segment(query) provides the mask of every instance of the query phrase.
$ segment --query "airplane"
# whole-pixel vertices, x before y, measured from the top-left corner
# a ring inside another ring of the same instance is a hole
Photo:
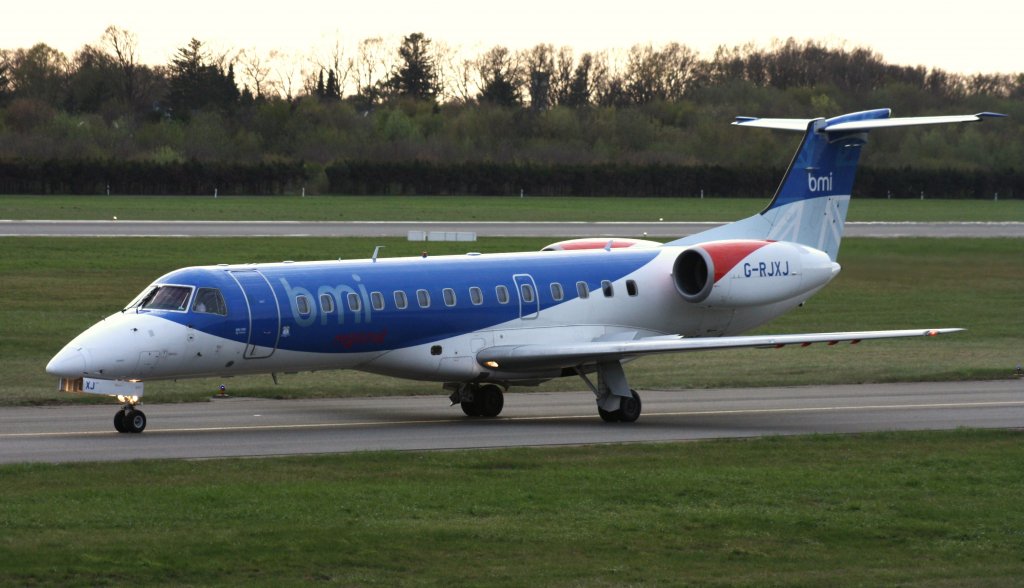
[[[126,306],[75,337],[46,365],[46,372],[59,378],[59,390],[116,396],[122,404],[113,421],[117,432],[140,433],[146,428],[146,415],[138,408],[145,381],[201,377],[340,369],[349,369],[440,383],[468,417],[497,417],[509,386],[534,385],[559,377],[579,377],[595,397],[599,417],[608,422],[635,422],[643,409],[639,394],[630,387],[622,364],[648,354],[847,342],[953,333],[961,328],[938,328],[776,335],[740,335],[804,303],[839,274],[837,259],[859,156],[870,131],[894,127],[979,121],[1004,115],[986,112],[971,115],[894,118],[887,107],[829,118],[795,119],[737,117],[734,126],[802,132],[802,141],[772,200],[763,211],[745,219],[665,243],[636,239],[576,239],[556,243],[538,252],[409,257],[339,260],[186,267],[159,277]]]

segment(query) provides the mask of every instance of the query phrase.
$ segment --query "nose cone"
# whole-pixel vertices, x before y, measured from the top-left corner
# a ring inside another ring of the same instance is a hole
[[[46,372],[51,375],[64,378],[77,378],[82,376],[86,370],[86,361],[85,357],[79,348],[67,346],[52,358],[46,367]]]

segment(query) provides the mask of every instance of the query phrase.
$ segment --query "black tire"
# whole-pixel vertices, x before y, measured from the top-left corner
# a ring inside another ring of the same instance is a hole
[[[618,411],[621,422],[635,422],[640,416],[642,408],[642,404],[639,395],[635,390],[631,390],[631,398],[621,398],[620,403],[620,408]]]
[[[479,412],[480,416],[491,418],[496,417],[502,412],[504,402],[502,390],[497,386],[493,384],[482,386],[474,395],[476,401],[475,403]]]
[[[133,433],[141,433],[145,429],[147,422],[146,417],[142,411],[133,409],[132,408],[125,417],[125,423],[127,431]]]
[[[468,416],[473,417],[480,416],[480,412],[477,406],[474,397],[474,401],[462,401],[460,405],[464,413]]]
[[[118,410],[114,416],[114,426],[116,431],[120,433],[126,433],[128,432],[125,420],[125,415],[124,410]]]
[[[619,411],[607,411],[599,407],[598,406],[598,411],[599,415],[603,421],[609,423],[618,422],[621,420]]]

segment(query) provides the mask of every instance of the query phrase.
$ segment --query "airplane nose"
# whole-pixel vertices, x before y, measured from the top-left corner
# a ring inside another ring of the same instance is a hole
[[[65,347],[49,361],[46,367],[46,372],[51,375],[67,378],[74,378],[81,377],[86,370],[86,360],[84,354],[77,348]]]

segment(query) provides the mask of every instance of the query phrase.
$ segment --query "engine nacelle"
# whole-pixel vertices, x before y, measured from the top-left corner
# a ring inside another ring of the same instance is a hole
[[[777,303],[813,291],[825,285],[839,272],[840,266],[834,262],[822,251],[790,242],[732,240],[702,243],[688,248],[679,254],[673,265],[673,279],[680,296],[688,302],[710,307],[732,308]]]

